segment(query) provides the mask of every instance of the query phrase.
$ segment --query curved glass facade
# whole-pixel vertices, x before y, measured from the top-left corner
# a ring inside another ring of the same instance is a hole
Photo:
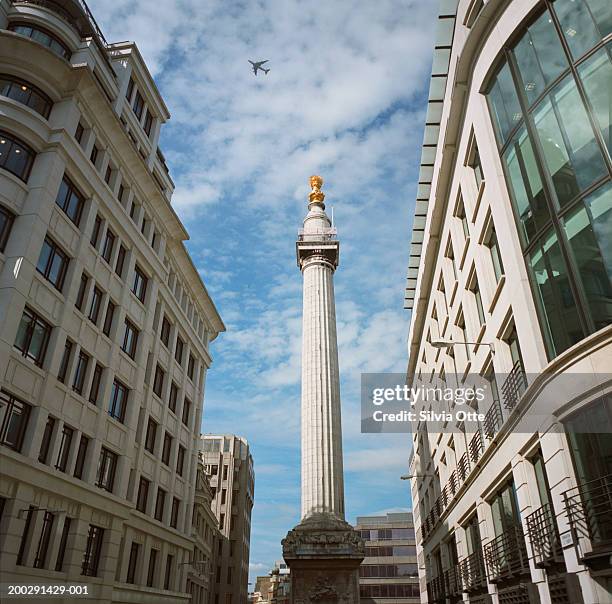
[[[550,359],[588,335],[612,323],[612,13],[609,0],[544,0],[542,12],[526,26],[513,45],[505,49],[502,63],[488,87],[487,98],[530,278]]]

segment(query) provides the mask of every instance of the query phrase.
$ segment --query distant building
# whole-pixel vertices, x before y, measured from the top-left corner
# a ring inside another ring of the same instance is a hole
[[[253,604],[290,604],[291,584],[290,571],[288,565],[282,561],[277,561],[268,575],[256,577],[255,592],[251,595]]]
[[[357,517],[356,529],[365,541],[365,557],[360,567],[360,594],[362,604],[404,603],[410,604],[419,602],[419,592],[418,571],[416,561],[415,535],[411,513],[390,513],[384,516],[369,516]]]
[[[212,604],[242,604],[247,601],[251,519],[251,515],[254,499],[254,474],[253,461],[246,439],[232,435],[201,435],[201,447],[205,469],[209,477],[213,495],[212,509],[219,523],[220,538],[217,542],[215,555],[216,565],[214,573],[214,596]]]

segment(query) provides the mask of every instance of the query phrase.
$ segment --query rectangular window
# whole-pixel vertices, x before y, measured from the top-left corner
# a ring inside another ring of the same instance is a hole
[[[145,441],[145,449],[154,455],[154,450],[155,446],[157,430],[158,424],[151,417],[148,420],[146,436]]]
[[[162,489],[158,488],[157,492],[155,508],[154,517],[156,520],[161,521],[163,520],[163,515],[164,511],[165,503],[166,492]]]
[[[44,241],[37,265],[37,271],[59,291],[61,291],[63,286],[64,280],[69,262],[69,257],[59,247],[55,242],[47,236]]]
[[[110,165],[111,164],[109,164],[106,169],[104,180],[109,185],[112,174],[112,169]]]
[[[18,565],[23,565],[23,559],[25,551],[25,546],[30,534],[31,524],[33,515],[36,508],[30,504],[27,514],[20,542],[20,546],[18,552],[16,563]]]
[[[78,227],[80,220],[85,200],[83,196],[76,188],[66,175],[64,176],[58,192],[55,202],[76,226]]]
[[[147,284],[148,280],[140,268],[136,265],[135,269],[133,286],[132,291],[137,297],[140,301],[144,303],[146,295]]]
[[[481,326],[485,324],[485,316],[481,293],[479,287],[478,282],[479,281],[475,280],[473,285],[472,290],[476,304],[478,316],[479,324]]]
[[[170,387],[169,400],[169,407],[172,412],[176,414],[176,409],[178,397],[178,388],[174,382],[172,382]]]
[[[8,239],[14,220],[14,215],[12,212],[0,205],[0,253],[4,252]]]
[[[89,311],[88,316],[89,320],[96,325],[99,317],[99,313],[102,301],[103,293],[97,286],[94,286],[92,299],[91,299]]]
[[[147,577],[147,587],[154,587],[156,568],[158,550],[151,548],[150,553],[148,568]]]
[[[109,300],[107,306],[103,327],[103,333],[108,337],[110,337],[116,306],[111,300]]]
[[[95,218],[94,224],[90,240],[91,245],[95,248],[97,248],[98,243],[102,225],[102,218],[98,213]]]
[[[154,378],[153,391],[157,396],[161,398],[164,384],[165,373],[159,364],[156,367],[155,375]]]
[[[61,383],[65,383],[69,366],[73,344],[70,340],[66,339],[64,350],[61,361],[59,369],[57,378]]]
[[[26,307],[24,311],[19,325],[15,342],[14,347],[21,352],[23,356],[32,360],[39,366],[43,365],[45,355],[51,331],[51,326],[33,311]]]
[[[195,358],[190,354],[189,353],[188,368],[188,376],[190,380],[194,380],[195,370]]]
[[[78,310],[82,310],[85,299],[86,292],[89,280],[89,278],[84,271],[81,275],[80,281],[79,288],[75,302],[75,306]]]
[[[68,426],[64,425],[61,436],[61,440],[55,468],[62,472],[66,472],[69,455],[70,453],[74,430]]]
[[[141,206],[135,202],[137,201],[132,201],[131,207],[130,210],[130,217],[134,223],[135,222],[136,222],[138,214],[140,207]]]
[[[181,445],[178,446],[176,471],[179,476],[183,476],[183,472],[185,453],[185,448]]]
[[[126,583],[131,584],[135,584],[135,577],[136,571],[140,548],[140,543],[132,542],[130,551],[130,555],[129,559],[126,579]]]
[[[189,399],[185,397],[183,405],[182,416],[182,422],[187,426],[189,426],[192,402]]]
[[[3,390],[0,393],[0,444],[8,447],[20,453],[31,409],[30,405],[27,404]]]
[[[495,279],[498,284],[504,273],[504,270],[498,244],[496,232],[493,227],[489,236],[485,243],[485,244],[489,249],[494,271]]]
[[[177,528],[178,524],[178,520],[180,508],[180,500],[175,497],[173,499],[171,511],[170,526],[173,528]]]
[[[125,321],[125,326],[124,337],[122,345],[122,349],[129,356],[134,360],[136,353],[139,334],[139,331],[136,327],[130,320],[126,318]]]
[[[123,184],[121,183],[118,190],[117,197],[118,201],[122,203],[125,192],[125,188]]]
[[[468,240],[470,236],[469,231],[469,226],[464,203],[463,199],[461,195],[455,212],[455,217],[461,221],[462,228],[465,240]]]
[[[126,91],[126,100],[131,101],[132,96],[134,88],[134,82],[133,78],[130,77]]]
[[[92,148],[90,156],[90,160],[93,165],[96,166],[97,161],[99,154],[99,150],[98,148],[95,144]]]
[[[33,565],[34,568],[45,568],[49,545],[51,537],[52,529],[55,517],[51,512],[45,511],[43,518],[43,522],[39,541]]]
[[[136,509],[142,513],[146,513],[146,509],[147,505],[150,481],[141,476],[139,483],[138,494],[137,496]]]
[[[160,338],[163,344],[168,348],[170,335],[171,325],[169,321],[165,315],[163,316],[161,330],[160,334]]]
[[[110,264],[116,238],[113,232],[109,229],[107,229],[104,241],[102,252],[102,257],[106,262]]]
[[[474,141],[474,143],[471,156],[467,164],[474,170],[474,174],[476,181],[477,188],[479,191],[482,181],[484,180],[480,158],[478,148]]]
[[[40,448],[39,452],[38,461],[46,465],[47,461],[55,423],[55,419],[53,417],[49,416],[46,423]]]
[[[90,524],[88,534],[85,553],[84,554],[81,574],[87,576],[97,576],[100,559],[104,533],[104,529]]]
[[[177,335],[176,341],[175,354],[175,358],[179,365],[182,365],[183,357],[184,343],[181,338]]]
[[[82,123],[80,122],[79,122],[75,131],[74,137],[76,141],[80,144],[82,141],[82,139],[85,129]]]
[[[109,405],[109,415],[123,423],[127,404],[129,391],[127,387],[118,380],[116,378],[113,383]]]
[[[148,137],[149,136],[150,136],[153,123],[153,117],[148,108],[147,107],[145,118],[144,126],[144,130]]]
[[[80,396],[82,394],[85,381],[86,374],[90,359],[90,356],[81,350],[79,353],[74,377],[72,387],[73,391],[77,392]]]
[[[103,447],[102,447],[98,463],[97,476],[95,485],[107,491],[112,493],[118,458],[116,454]]]
[[[144,100],[140,92],[137,89],[133,105],[133,110],[139,121],[142,117],[144,106]]]
[[[89,439],[85,435],[81,435],[78,448],[77,455],[74,472],[74,477],[82,480],[83,471],[89,443]]]
[[[121,278],[123,278],[123,274],[126,255],[126,248],[122,245],[120,245],[116,263],[115,268],[115,273]]]
[[[60,540],[58,552],[55,567],[55,571],[60,572],[63,570],[63,566],[65,554],[67,547],[68,537],[70,533],[71,521],[73,520],[69,517],[64,518],[64,523]]]
[[[164,590],[170,590],[171,586],[171,580],[174,563],[174,557],[172,554],[168,554],[167,557],[165,574],[164,583]]]
[[[167,431],[164,435],[164,439],[162,453],[162,462],[169,467],[173,438]]]

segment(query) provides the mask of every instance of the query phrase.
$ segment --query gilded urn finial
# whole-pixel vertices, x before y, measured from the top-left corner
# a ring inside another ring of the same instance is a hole
[[[309,196],[309,202],[324,202],[325,194],[321,190],[323,183],[323,178],[317,175],[310,176],[309,182],[312,190]]]

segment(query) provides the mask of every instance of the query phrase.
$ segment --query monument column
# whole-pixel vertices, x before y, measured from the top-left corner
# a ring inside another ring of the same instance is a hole
[[[307,213],[296,244],[297,262],[303,276],[303,334],[302,357],[301,435],[302,520],[283,540],[283,555],[291,570],[293,604],[316,602],[320,604],[359,602],[358,568],[364,556],[364,543],[344,518],[344,495],[340,393],[333,276],[339,262],[339,241],[326,213],[321,178],[313,175],[310,179],[311,189]]]

